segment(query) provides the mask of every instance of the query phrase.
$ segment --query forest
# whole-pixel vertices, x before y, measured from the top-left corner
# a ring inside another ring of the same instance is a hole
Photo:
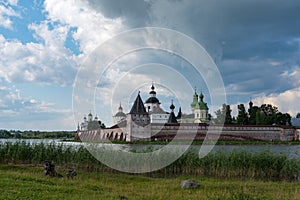
[[[238,110],[237,116],[232,116],[231,112],[232,112],[230,105],[223,104],[221,108],[215,112],[216,117],[212,121],[216,124],[229,124],[252,125],[287,125],[292,126],[291,120],[292,116],[288,113],[283,113],[279,111],[277,107],[270,104],[263,104],[260,106],[254,106],[250,100],[249,107],[247,111],[244,104],[240,104],[237,106]],[[300,118],[300,113],[295,117]]]
[[[0,138],[4,138],[7,139],[11,138],[20,139],[63,139],[74,138],[76,132],[74,131],[36,131],[28,130],[30,131],[11,130],[2,130],[4,129],[0,130]]]

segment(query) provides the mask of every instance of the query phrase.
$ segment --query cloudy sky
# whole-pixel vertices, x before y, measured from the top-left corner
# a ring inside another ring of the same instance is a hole
[[[215,62],[225,85],[227,103],[232,105],[234,111],[237,103],[248,103],[250,97],[255,104],[270,103],[279,107],[282,112],[288,112],[294,117],[300,110],[300,5],[300,0],[229,0],[225,1],[217,0],[96,0],[0,0],[0,128],[26,130],[75,130],[78,119],[74,120],[72,108],[73,88],[77,74],[91,54],[106,41],[128,30],[145,27],[158,27],[171,29],[187,35],[202,45]],[[210,95],[205,82],[206,77],[192,77],[192,71],[187,72],[191,65],[181,58],[165,52],[150,50],[133,52],[115,61],[104,74],[95,91],[95,106],[82,105],[87,114],[90,109],[109,125],[111,121],[111,114],[103,108],[109,107],[113,114],[117,109],[119,101],[127,112],[139,89],[145,101],[152,81],[156,84],[163,108],[167,110],[171,100],[175,99],[176,109],[181,106],[184,112],[189,113],[189,104],[192,99],[192,88],[185,90],[181,83],[185,81],[203,91],[210,105]],[[185,72],[190,73],[190,81],[180,76]],[[130,72],[126,66],[135,66]],[[120,48],[123,44],[118,43],[115,48]],[[109,53],[115,49],[108,49]],[[209,112],[214,113],[213,108]],[[124,100],[125,95],[129,98]]]

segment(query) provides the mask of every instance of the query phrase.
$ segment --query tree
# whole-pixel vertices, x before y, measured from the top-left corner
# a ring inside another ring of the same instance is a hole
[[[296,118],[300,118],[300,113],[297,113]]]
[[[287,113],[283,113],[279,112],[277,107],[270,104],[263,104],[256,113],[256,124],[261,125],[274,125],[272,124],[281,125],[291,125],[291,116]]]
[[[291,123],[291,117],[288,113],[284,113],[284,114],[280,112],[276,114],[276,124],[279,125],[291,125],[289,126],[293,125]]]
[[[215,112],[216,116],[215,120],[214,118],[214,123],[217,124],[224,124],[225,118],[226,108],[226,104],[223,104],[221,109],[219,109]]]
[[[265,124],[265,120],[266,116],[265,116],[264,112],[260,111],[259,109],[256,113],[256,115],[255,120],[256,118],[256,123],[254,124],[259,125],[264,125]]]
[[[260,110],[258,106],[253,106],[248,109],[249,117],[249,124],[254,125],[256,124],[256,115],[257,115],[256,113]]]
[[[238,113],[237,120],[237,124],[241,124],[245,125],[243,124],[248,124],[249,121],[247,112],[246,111],[244,104],[240,104],[239,106],[238,104]]]
[[[278,114],[278,109],[277,107],[270,104],[262,104],[260,108],[260,117],[257,122],[257,124],[267,125],[271,125],[277,122],[276,117],[277,112]]]
[[[212,116],[209,112],[208,117],[208,121],[211,121],[212,120]]]
[[[228,124],[232,124],[233,122],[231,114],[232,110],[230,109],[230,105],[226,105],[225,114],[225,122],[223,123]]]
[[[230,105],[223,104],[221,109],[219,109],[215,112],[216,116],[215,120],[214,118],[214,123],[217,124],[231,124],[233,123],[233,119],[232,119]]]
[[[13,136],[9,131],[5,130],[0,130],[0,138],[12,138]]]

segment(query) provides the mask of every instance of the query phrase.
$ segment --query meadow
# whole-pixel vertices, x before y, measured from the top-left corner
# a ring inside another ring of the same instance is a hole
[[[17,199],[69,199],[73,200],[82,199],[86,199],[90,200],[95,199],[152,199],[175,199],[205,199],[212,200],[218,199],[227,200],[240,200],[245,199],[249,200],[266,199],[278,200],[287,199],[287,200],[300,199],[300,183],[282,181],[276,182],[266,181],[231,179],[209,178],[201,176],[188,176],[182,175],[174,177],[164,178],[159,178],[147,177],[139,175],[131,175],[120,173],[94,172],[90,172],[79,170],[77,175],[74,179],[60,178],[53,178],[43,175],[43,171],[42,166],[14,165],[0,164],[0,199],[12,200]],[[180,182],[188,178],[192,178],[200,183],[200,187],[193,189],[181,189]],[[63,173],[66,169],[63,167],[58,167],[58,172]]]

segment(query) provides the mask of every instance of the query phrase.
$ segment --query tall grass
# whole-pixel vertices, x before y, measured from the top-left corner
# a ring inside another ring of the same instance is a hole
[[[218,152],[212,153],[201,159],[199,159],[196,153],[192,151],[190,151],[176,161],[171,165],[167,167],[167,171],[175,174],[179,173],[181,174],[204,175],[210,177],[239,178],[248,178],[270,180],[284,180],[293,181],[297,180],[300,170],[300,159],[289,159],[287,154],[276,154],[269,151],[263,151],[252,153],[245,150],[235,150],[228,152],[219,150]]]
[[[243,150],[234,150],[230,152],[220,150],[209,154],[200,160],[195,151],[190,150],[172,164],[160,170],[146,174],[148,176],[157,176],[162,177],[182,175],[195,176],[220,177],[227,178],[245,178],[269,180],[282,180],[293,181],[297,180],[300,172],[300,159],[289,159],[287,154],[278,154],[267,151],[262,151],[254,153]],[[115,171],[96,160],[83,146],[73,147],[55,143],[46,144],[42,143],[30,144],[23,141],[12,143],[8,142],[0,143],[0,163],[7,164],[7,163],[20,164],[41,164],[45,161],[51,161],[59,165],[69,166],[89,170],[87,171],[111,172]],[[107,154],[120,160],[120,164],[126,165],[129,161],[125,158],[117,158],[117,153],[111,152]]]

